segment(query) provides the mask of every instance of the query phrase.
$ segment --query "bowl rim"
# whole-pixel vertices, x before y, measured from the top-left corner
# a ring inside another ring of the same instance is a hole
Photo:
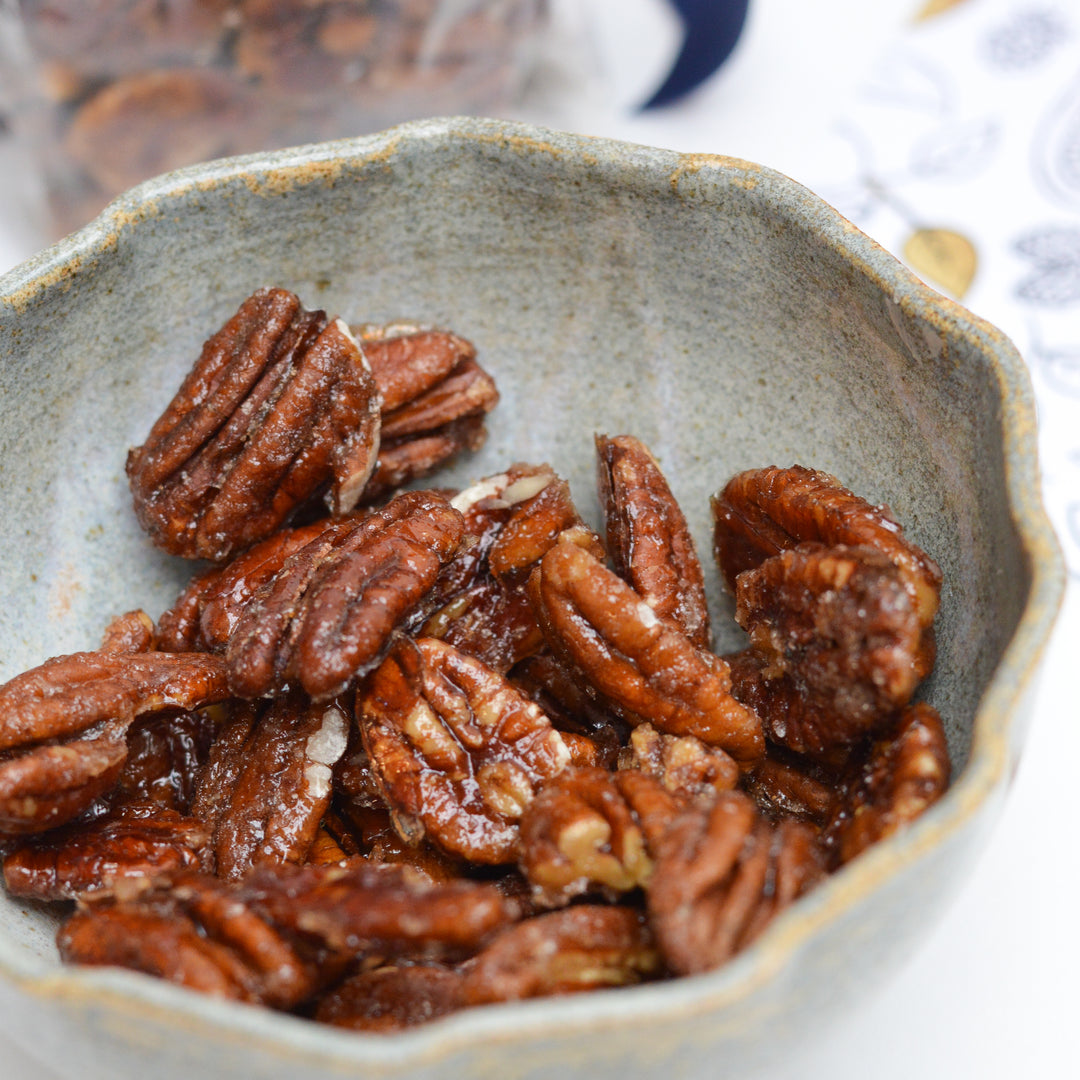
[[[723,155],[675,152],[611,139],[577,135],[517,122],[470,117],[447,117],[409,122],[376,134],[207,162],[152,178],[115,199],[91,223],[0,276],[0,319],[5,310],[17,317],[41,296],[91,272],[98,258],[117,244],[119,236],[159,213],[159,204],[195,189],[206,194],[235,183],[274,193],[325,181],[406,150],[454,142],[490,144],[512,154],[545,154],[621,170],[661,169],[669,175],[673,191],[687,177],[710,169],[743,187],[759,188],[782,203],[791,219],[813,232],[856,272],[872,281],[910,317],[918,316],[948,338],[962,338],[985,357],[998,385],[1005,488],[1011,516],[1032,579],[1026,605],[976,710],[968,762],[944,798],[912,827],[873,847],[779,917],[755,944],[715,971],[656,984],[466,1010],[393,1037],[341,1031],[262,1008],[208,998],[149,977],[115,969],[63,967],[42,972],[45,961],[29,958],[25,949],[0,932],[0,975],[27,996],[94,1010],[115,1010],[129,1018],[233,1041],[258,1038],[261,1050],[308,1065],[416,1067],[473,1046],[480,1037],[485,1048],[529,1036],[591,1034],[638,1019],[652,1023],[718,1011],[774,979],[804,944],[906,865],[918,860],[962,828],[1011,779],[1020,740],[1013,736],[1021,703],[1031,691],[1065,592],[1065,561],[1041,499],[1034,397],[1026,367],[1014,345],[1000,330],[922,282],[893,256],[806,188],[776,170]]]

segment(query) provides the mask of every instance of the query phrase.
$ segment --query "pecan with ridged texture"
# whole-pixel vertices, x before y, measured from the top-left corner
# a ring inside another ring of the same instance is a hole
[[[498,402],[499,396],[492,377],[476,362],[473,344],[449,332],[396,325],[385,327],[353,327],[367,357],[382,399],[382,443],[378,464],[363,497],[369,501],[383,496],[386,492],[427,473],[464,449],[477,450],[487,437],[483,418]]]
[[[149,878],[181,868],[197,868],[200,864],[200,853],[208,838],[208,830],[199,822],[159,806],[130,804],[108,816],[83,824],[69,825],[34,838],[6,856],[3,863],[4,880],[10,895],[48,901],[72,898],[112,891],[120,880]]]
[[[751,763],[765,752],[760,720],[731,696],[727,665],[718,657],[693,645],[675,625],[659,618],[632,588],[575,543],[556,543],[545,556],[529,582],[530,595],[549,646],[562,662],[578,671],[603,701],[631,725],[647,721],[666,734],[694,735],[710,745],[721,747],[741,764]]]
[[[521,818],[521,868],[533,887],[534,899],[545,908],[563,906],[584,893],[601,893],[610,899],[647,883],[653,869],[641,828],[618,786],[617,776],[603,769],[571,766],[546,783]]]
[[[351,859],[345,866],[267,867],[255,869],[238,887],[245,900],[275,926],[309,938],[334,953],[351,957],[367,955],[445,958],[468,953],[485,942],[487,938],[519,917],[519,906],[504,897],[494,885],[461,880],[434,883],[405,866],[381,866]]]
[[[636,769],[660,781],[667,790],[679,796],[690,797],[735,788],[741,772],[733,758],[718,747],[709,746],[693,735],[675,736],[662,733],[648,723],[641,723],[631,733],[628,744],[619,755],[618,765],[621,770]]]
[[[915,703],[901,712],[892,729],[869,744],[865,751],[851,762],[823,837],[824,843],[835,863],[846,863],[874,843],[891,835],[917,818],[938,800],[948,787],[951,769],[948,747],[942,722],[936,710],[926,703]]]
[[[543,646],[543,637],[524,588],[529,571],[566,528],[585,529],[570,496],[569,486],[546,465],[515,464],[503,473],[479,481],[454,497],[451,504],[463,513],[466,537],[457,556],[442,572],[430,603],[434,610],[422,627],[422,635],[439,638],[502,672]]]
[[[454,968],[434,963],[407,964],[382,966],[353,976],[321,997],[315,1016],[316,1021],[353,1030],[385,1033],[404,1030],[448,1014],[460,1007],[463,975]]]
[[[425,834],[446,851],[480,863],[497,864],[516,860],[519,818],[543,781],[563,770],[570,758],[562,738],[539,708],[490,667],[436,639],[404,640],[369,678],[358,695],[357,712],[366,745],[382,791],[404,839],[417,839]]]
[[[315,705],[296,693],[275,700],[261,715],[249,709],[237,708],[211,749],[209,762],[200,782],[192,812],[212,829],[213,866],[220,878],[236,880],[257,865],[304,862],[331,799],[333,768],[345,751],[351,718],[337,702]]]
[[[207,341],[196,364],[142,446],[131,451],[126,465],[139,521],[156,545],[173,554],[219,561],[275,532],[299,509],[329,488],[328,500],[335,515],[347,512],[356,504],[375,464],[379,443],[379,394],[358,343],[340,319],[329,321],[323,311],[307,312],[293,293],[271,287],[254,293],[219,332]]]
[[[443,497],[431,492],[407,492],[343,530],[321,534],[285,561],[280,570],[258,589],[235,624],[226,652],[230,686],[237,697],[254,698],[281,691],[286,685],[299,685],[315,700],[325,700],[342,692],[355,677],[367,673],[378,663],[389,644],[392,632],[414,612],[436,581],[441,566],[454,555],[462,536],[462,517]]]
[[[0,686],[0,832],[19,834],[39,832],[62,825],[81,814],[116,784],[128,754],[125,734],[137,715],[169,707],[196,708],[227,697],[223,665],[215,658],[200,654],[170,655],[153,652],[143,653],[95,652],[56,657]]]
[[[698,973],[718,966],[752,941],[776,915],[820,880],[825,870],[814,829],[802,822],[784,821],[774,828],[757,812],[751,800],[740,792],[723,792],[713,800],[700,800],[678,814],[654,848],[655,869],[646,894],[650,921],[670,970],[678,974]]]
[[[932,664],[932,635],[924,635],[909,592],[896,565],[874,548],[806,543],[785,551],[740,574],[736,583],[736,620],[748,632],[753,649],[767,662],[762,674],[768,679],[787,674],[801,691],[820,704],[836,719],[837,727],[829,730],[842,742],[853,741],[908,701]]]
[[[157,632],[158,647],[169,652],[201,651],[217,653],[223,652],[238,619],[256,591],[280,570],[285,560],[319,536],[336,535],[348,530],[356,520],[348,516],[338,521],[322,521],[295,528],[284,528],[238,555],[225,564],[211,567],[193,578],[168,611],[159,617]]]
[[[616,570],[660,617],[674,621],[695,645],[708,649],[711,639],[702,568],[687,523],[654,457],[640,440],[628,435],[612,437],[596,435],[598,490],[605,517],[607,546]]]
[[[599,988],[631,985],[661,973],[662,961],[641,912],[627,907],[583,904],[530,918],[501,933],[490,945],[464,967],[463,1003],[473,1005],[579,992]]]
[[[341,963],[330,963],[314,949],[273,925],[263,914],[256,912],[237,888],[201,872],[180,871],[131,896],[115,902],[97,901],[83,907],[59,929],[58,942],[62,958],[71,963],[120,966],[150,974],[210,995],[286,1009],[295,1007],[342,973]]]
[[[720,569],[733,593],[737,575],[760,564],[763,560],[804,542],[875,547],[901,570],[921,627],[928,629],[936,613],[941,589],[941,572],[934,560],[904,536],[904,531],[886,506],[870,504],[841,485],[834,476],[796,465],[789,468],[767,467],[737,474],[712,501],[714,521],[714,550]]]
[[[834,771],[823,768],[815,762],[771,745],[766,756],[755,768],[742,777],[741,786],[754,800],[759,809],[771,820],[778,821],[788,817],[803,820],[822,827],[835,809],[838,792],[838,781]]]

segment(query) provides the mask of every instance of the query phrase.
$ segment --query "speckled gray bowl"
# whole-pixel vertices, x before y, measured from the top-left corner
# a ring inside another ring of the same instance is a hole
[[[124,971],[62,969],[55,958],[50,912],[0,899],[0,1017],[10,1031],[61,1070],[82,1077],[306,1077],[350,1073],[371,1077],[707,1076],[750,1076],[757,1062],[794,1051],[808,1028],[833,1018],[910,950],[964,875],[1005,794],[1023,736],[1033,681],[1063,590],[1062,562],[1039,499],[1033,402],[1022,360],[1000,332],[932,292],[814,196],[774,171],[722,157],[690,156],[475,119],[421,122],[377,136],[196,167],[140,186],[80,233],[0,279],[0,622],[2,679],[57,653],[95,646],[107,616],[141,605],[156,614],[169,605],[189,568],[154,551],[135,526],[122,470],[126,448],[140,441],[209,333],[257,286],[275,282],[348,319],[412,318],[450,325],[473,340],[504,393],[486,449],[454,470],[454,479],[481,476],[515,459],[551,459],[594,515],[592,432],[636,432],[658,452],[704,552],[709,550],[707,497],[736,469],[796,461],[830,471],[868,498],[887,502],[945,570],[938,666],[924,693],[945,715],[958,770],[952,792],[915,827],[867,854],[800,903],[732,964],[707,976],[589,996],[472,1010],[402,1037],[357,1037],[250,1007],[218,1003]],[[712,580],[714,619],[730,613]]]

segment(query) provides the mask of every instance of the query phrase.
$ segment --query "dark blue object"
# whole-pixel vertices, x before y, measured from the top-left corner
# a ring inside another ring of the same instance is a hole
[[[645,109],[670,104],[699,85],[721,66],[733,50],[739,38],[746,19],[749,0],[670,0],[684,25],[684,37],[681,50],[671,71],[662,85],[641,108]]]

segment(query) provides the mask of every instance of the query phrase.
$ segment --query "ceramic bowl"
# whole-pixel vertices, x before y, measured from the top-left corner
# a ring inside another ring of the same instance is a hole
[[[886,503],[945,571],[936,672],[921,691],[944,715],[957,771],[952,791],[915,826],[863,855],[776,921],[754,946],[712,974],[630,989],[472,1010],[398,1037],[356,1036],[252,1007],[216,1002],[125,971],[61,968],[53,948],[54,912],[0,898],[0,1015],[10,1031],[61,1072],[89,1076],[306,1078],[347,1072],[368,1077],[473,1077],[715,1075],[717,1061],[741,1077],[769,1058],[794,1053],[809,1030],[833,1020],[916,945],[964,876],[1004,797],[1024,735],[1032,686],[1063,590],[1062,562],[1039,497],[1033,400],[1023,363],[1003,334],[928,288],[810,192],[771,170],[725,157],[686,155],[489,121],[424,120],[372,137],[201,165],[147,183],[113,204],[96,222],[0,279],[0,631],[2,679],[55,654],[95,647],[107,617],[140,605],[155,615],[169,606],[190,568],[150,548],[133,517],[122,465],[211,333],[255,287],[274,282],[351,321],[409,319],[448,325],[474,341],[503,392],[485,449],[454,467],[446,483],[487,475],[514,460],[551,460],[594,520],[592,433],[634,432],[658,453],[704,553],[710,550],[708,497],[737,469],[796,462],[826,470],[869,499]],[[709,582],[715,622],[731,622],[713,572]],[[736,647],[735,626],[720,632],[719,649]]]

